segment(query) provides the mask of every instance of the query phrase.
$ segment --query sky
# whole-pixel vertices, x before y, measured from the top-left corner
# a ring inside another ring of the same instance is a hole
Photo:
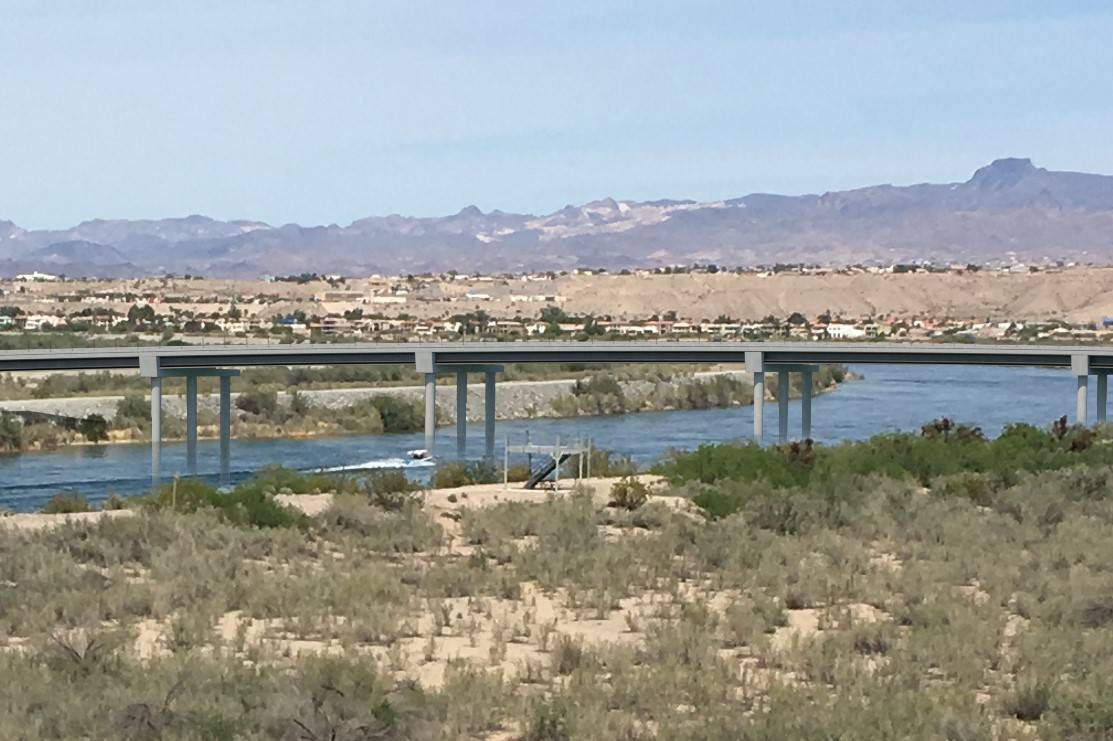
[[[602,197],[721,199],[754,192],[815,193],[873,184],[959,181],[998,156],[1031,157],[1039,167],[1113,174],[1113,3],[1026,0],[840,2],[592,1],[239,0],[235,1],[0,0],[0,216],[27,228],[62,228],[90,218],[153,218],[197,213],[273,223],[344,224],[371,214],[443,215],[473,203],[482,209],[540,213]]]

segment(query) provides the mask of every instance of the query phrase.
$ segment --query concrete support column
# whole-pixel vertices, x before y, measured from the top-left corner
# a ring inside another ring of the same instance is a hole
[[[219,431],[220,481],[222,485],[228,484],[230,476],[230,440],[231,418],[231,377],[225,375],[220,377],[219,412]]]
[[[425,377],[424,406],[424,426],[425,448],[430,454],[434,455],[435,440],[436,408],[435,404],[436,388],[436,377],[434,372],[426,372]]]
[[[801,375],[801,429],[802,439],[806,440],[811,439],[813,380],[813,373],[809,370],[804,370]]]
[[[750,373],[753,380],[753,390],[754,394],[753,407],[754,411],[753,430],[753,441],[759,445],[762,441],[763,429],[764,387],[764,354],[760,351],[746,351],[744,357],[746,371]]]
[[[492,371],[485,371],[484,422],[485,444],[485,457],[489,462],[494,460],[496,410],[496,373]]]
[[[161,395],[162,387],[161,378],[151,377],[151,463],[152,487],[157,487],[160,481],[161,473],[160,467],[161,449],[161,414],[162,410]]]
[[[196,375],[187,375],[186,380],[186,417],[187,465],[190,475],[197,475],[197,453],[198,431],[197,406],[197,390],[198,380]]]
[[[765,387],[764,376],[764,371],[752,372],[753,382],[753,392],[754,396],[753,405],[754,414],[753,427],[753,438],[754,442],[760,444],[763,436],[763,414]]]
[[[780,444],[787,443],[788,437],[789,396],[790,388],[790,372],[783,370],[778,371],[778,385],[777,389],[778,409],[778,437]]]
[[[456,427],[457,455],[459,459],[464,459],[466,455],[467,398],[467,382],[468,374],[464,371],[458,371],[456,377],[457,402],[456,407]]]
[[[1084,375],[1077,376],[1076,405],[1076,423],[1082,425],[1087,425],[1087,402],[1088,376]]]
[[[1071,356],[1071,369],[1076,378],[1076,424],[1087,425],[1087,393],[1089,370],[1089,356],[1085,354],[1076,354]]]
[[[1097,410],[1096,419],[1099,424],[1106,422],[1107,412],[1108,382],[1108,374],[1104,373],[1097,374],[1096,382],[1097,402]]]

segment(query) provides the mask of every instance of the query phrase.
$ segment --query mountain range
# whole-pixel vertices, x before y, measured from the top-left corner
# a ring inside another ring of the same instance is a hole
[[[495,272],[603,267],[610,268],[705,263],[733,266],[791,263],[832,265],[929,261],[973,263],[1068,261],[1113,263],[1113,176],[1046,170],[1022,158],[1006,158],[980,168],[965,182],[903,186],[881,185],[817,195],[786,196],[759,193],[722,201],[663,200],[643,202],[603,199],[541,215],[481,211],[473,205],[446,217],[385,216],[362,218],[346,226],[271,225],[256,221],[219,221],[203,216],[146,220],[91,220],[65,230],[26,230],[0,219],[0,276],[39,271],[76,276],[121,277],[170,273],[242,278],[310,272],[354,275],[412,273],[449,270]]]

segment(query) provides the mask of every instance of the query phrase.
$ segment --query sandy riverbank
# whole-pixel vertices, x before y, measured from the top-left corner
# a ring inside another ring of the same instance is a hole
[[[519,482],[468,485],[462,487],[427,490],[421,493],[424,508],[436,517],[459,512],[464,509],[477,509],[508,502],[541,502],[553,495],[564,495],[574,490],[590,493],[600,507],[607,504],[611,488],[620,477],[592,477],[579,480],[561,480],[559,488],[528,490]],[[38,530],[68,523],[92,523],[102,518],[135,516],[135,510],[123,509],[63,514],[17,513],[0,516],[0,526],[23,530]],[[334,501],[334,494],[325,492],[313,494],[278,494],[277,500],[311,517],[320,516]],[[656,476],[645,474],[635,477],[652,487],[659,486],[663,480]],[[662,499],[675,500],[679,498],[667,497]]]

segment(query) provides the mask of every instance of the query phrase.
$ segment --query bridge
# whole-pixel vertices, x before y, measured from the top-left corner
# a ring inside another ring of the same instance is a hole
[[[791,372],[802,376],[801,436],[811,436],[812,379],[819,363],[870,364],[1025,366],[1069,369],[1076,378],[1075,420],[1086,425],[1089,376],[1096,376],[1098,421],[1106,421],[1109,373],[1113,373],[1113,346],[817,342],[695,342],[674,341],[584,342],[564,341],[494,342],[341,343],[337,344],[253,344],[87,348],[0,352],[0,371],[30,371],[135,370],[151,380],[152,478],[156,483],[160,478],[161,416],[161,380],[169,376],[186,378],[187,465],[195,471],[197,451],[197,377],[214,376],[220,379],[220,448],[222,477],[227,478],[230,454],[230,384],[240,369],[261,366],[316,366],[366,364],[407,364],[424,374],[424,425],[426,449],[433,450],[435,439],[435,392],[437,375],[457,375],[457,445],[462,455],[466,431],[466,387],[469,374],[482,374],[485,380],[485,453],[493,459],[497,376],[506,363],[581,363],[604,364],[657,363],[739,364],[752,374],[754,385],[754,439],[762,439],[766,373],[778,373],[779,440],[788,440],[788,383]]]

